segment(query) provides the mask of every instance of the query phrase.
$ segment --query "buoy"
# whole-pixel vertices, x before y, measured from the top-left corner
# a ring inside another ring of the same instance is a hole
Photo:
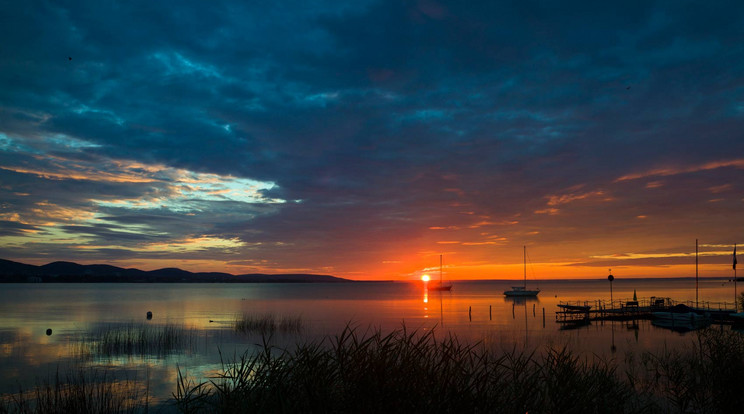
[[[150,320],[152,319],[152,311],[148,311],[147,314],[147,319]]]
[[[46,331],[46,335],[49,336],[53,335],[52,334],[52,329],[47,329]]]

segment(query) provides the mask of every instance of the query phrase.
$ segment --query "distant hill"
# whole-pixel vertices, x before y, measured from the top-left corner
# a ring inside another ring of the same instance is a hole
[[[327,275],[303,274],[253,274],[233,275],[228,273],[210,272],[201,272],[195,273],[176,268],[165,268],[151,271],[147,271],[131,268],[127,269],[114,266],[98,264],[92,265],[83,265],[71,262],[59,261],[40,266],[26,264],[0,259],[0,283],[37,282],[50,282],[63,283],[67,282],[100,283],[328,283],[353,282],[350,280]]]

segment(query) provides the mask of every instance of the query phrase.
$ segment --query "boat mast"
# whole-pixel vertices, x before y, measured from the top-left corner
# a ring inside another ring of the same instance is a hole
[[[440,253],[440,286],[444,285],[443,284],[442,275],[442,256]]]
[[[524,277],[524,287],[526,290],[526,245],[523,246],[523,251]]]

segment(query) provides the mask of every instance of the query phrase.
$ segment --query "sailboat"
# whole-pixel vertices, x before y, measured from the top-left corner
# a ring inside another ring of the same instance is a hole
[[[524,258],[524,282],[523,286],[513,286],[512,289],[504,292],[504,295],[508,297],[536,297],[540,292],[539,288],[534,290],[528,290],[526,283],[526,246],[524,246],[524,252],[523,254]]]
[[[430,287],[429,290],[436,291],[450,291],[452,287],[452,284],[446,285],[443,284],[442,275],[442,255],[440,255],[440,278],[439,285]]]

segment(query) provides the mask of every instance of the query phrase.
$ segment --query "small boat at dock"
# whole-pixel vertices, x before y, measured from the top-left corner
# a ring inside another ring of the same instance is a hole
[[[703,316],[698,314],[693,309],[683,304],[679,304],[670,308],[666,311],[662,311],[652,312],[653,319],[670,320],[679,320],[677,321],[698,319]]]
[[[513,286],[511,290],[503,292],[506,297],[536,297],[540,292],[539,287],[538,289],[530,290],[527,289],[526,280],[526,246],[524,246],[524,282],[524,286]]]
[[[670,329],[681,332],[685,332],[702,328],[711,324],[711,319],[710,315],[697,313],[694,309],[683,304],[679,304],[666,311],[652,312],[652,324],[659,327]]]
[[[557,306],[562,309],[568,311],[573,311],[588,312],[592,306],[588,305],[578,305],[562,304],[558,304]]]

